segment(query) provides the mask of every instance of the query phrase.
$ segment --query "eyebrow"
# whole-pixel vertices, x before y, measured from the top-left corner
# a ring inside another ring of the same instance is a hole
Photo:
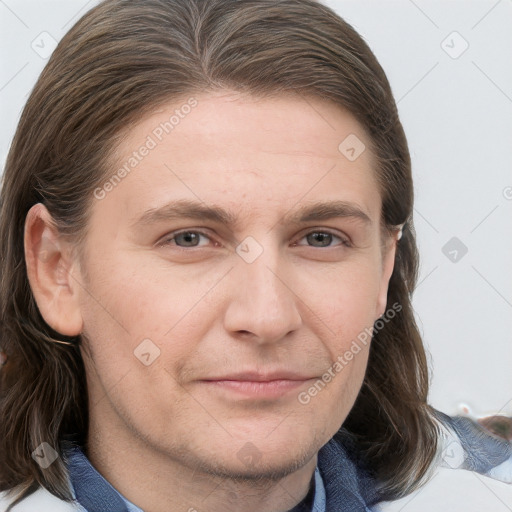
[[[234,213],[215,205],[207,205],[198,201],[182,199],[170,203],[161,207],[147,210],[141,217],[132,224],[133,227],[144,227],[158,222],[181,219],[191,219],[203,221],[207,220],[235,228],[241,221]],[[295,225],[308,222],[326,220],[336,218],[349,218],[360,221],[369,226],[372,222],[368,214],[361,208],[357,204],[338,200],[303,205],[293,212],[285,214],[279,223]]]

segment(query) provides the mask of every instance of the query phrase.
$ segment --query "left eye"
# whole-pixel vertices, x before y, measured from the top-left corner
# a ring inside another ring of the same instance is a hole
[[[318,244],[320,245],[313,245],[311,246],[320,248],[325,247],[332,247],[331,243],[333,239],[337,239],[342,243],[336,245],[340,245],[351,246],[348,240],[327,231],[313,231],[303,236],[309,243]],[[300,243],[296,245],[301,245]]]
[[[175,245],[179,247],[188,248],[204,246],[206,244],[200,244],[201,237],[210,241],[210,237],[205,233],[198,231],[183,231],[175,234],[170,238],[165,239],[162,243],[162,245]],[[311,231],[302,237],[300,240],[306,239],[310,246],[318,248],[327,247],[332,247],[332,243],[334,239],[340,240],[339,241],[338,245],[350,246],[350,242],[346,239],[327,231]],[[295,243],[294,245],[304,246],[304,244]]]
[[[164,240],[164,245],[169,245],[173,240],[176,246],[183,247],[199,247],[200,236],[209,239],[209,237],[205,234],[198,231],[185,231],[183,232],[177,233],[171,238]]]

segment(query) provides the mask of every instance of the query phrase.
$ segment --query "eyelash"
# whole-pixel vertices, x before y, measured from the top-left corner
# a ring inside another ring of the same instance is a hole
[[[210,239],[212,238],[206,233],[200,230],[195,230],[190,229],[186,230],[183,230],[169,234],[172,235],[163,239],[158,245],[164,247],[171,245],[175,245],[178,249],[183,250],[198,249],[202,246],[197,246],[185,247],[170,243],[175,240],[175,238],[181,234],[190,233],[195,233]],[[341,243],[337,246],[328,246],[324,247],[306,246],[318,249],[328,249],[341,246],[348,248],[353,247],[348,238],[343,237],[328,230],[312,229],[314,230],[309,231],[302,236],[300,240],[301,240],[309,235],[314,233],[321,234],[327,234],[339,239]],[[296,242],[293,246],[297,246]]]

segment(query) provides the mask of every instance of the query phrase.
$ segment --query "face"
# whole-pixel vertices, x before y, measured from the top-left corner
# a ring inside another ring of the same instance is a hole
[[[380,227],[381,201],[369,149],[356,157],[337,148],[352,133],[368,148],[369,142],[362,128],[350,114],[330,104],[297,96],[261,100],[226,91],[201,95],[162,107],[129,131],[118,148],[103,187],[96,190],[83,254],[79,308],[82,320],[92,419],[109,431],[119,432],[183,465],[241,478],[259,474],[286,474],[306,463],[337,431],[348,414],[361,386],[367,364],[368,344],[352,344],[384,311],[388,281],[394,260],[394,243],[383,245]]]

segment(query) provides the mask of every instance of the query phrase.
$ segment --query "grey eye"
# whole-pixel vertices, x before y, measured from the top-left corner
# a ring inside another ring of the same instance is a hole
[[[326,232],[312,232],[306,236],[307,241],[313,245],[317,247],[325,247],[330,245],[332,241],[334,235]],[[317,241],[320,245],[314,245]]]
[[[188,231],[176,234],[174,237],[175,244],[179,246],[190,247],[195,247],[199,245],[200,238],[202,235],[196,232]]]

